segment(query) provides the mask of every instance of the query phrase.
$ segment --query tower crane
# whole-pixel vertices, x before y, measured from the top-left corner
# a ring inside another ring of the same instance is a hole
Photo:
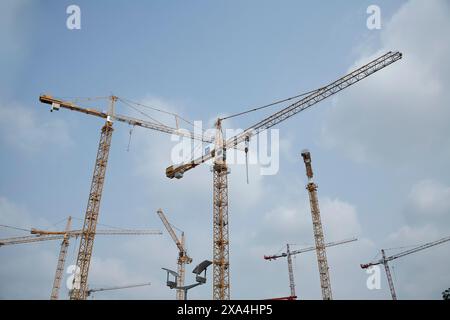
[[[113,121],[117,121],[126,123],[132,126],[137,126],[165,133],[178,135],[211,143],[213,139],[174,128],[165,125],[160,123],[146,121],[127,116],[121,115],[115,113],[115,103],[119,100],[124,101],[123,99],[113,95],[109,97],[110,102],[109,107],[107,112],[100,111],[92,108],[85,108],[68,101],[56,99],[49,95],[41,95],[39,98],[40,102],[51,105],[51,111],[58,110],[62,108],[98,117],[107,120],[101,130],[101,134],[88,201],[78,254],[76,265],[80,268],[80,288],[72,291],[71,296],[72,300],[81,300],[86,299],[87,289],[87,282],[90,262],[92,254],[93,246],[101,199],[110,148],[113,129]]]
[[[293,271],[292,256],[303,253],[316,250],[316,246],[312,246],[293,251],[290,251],[290,247],[288,243],[286,246],[286,252],[279,254],[268,256],[264,256],[264,259],[269,261],[278,259],[279,258],[286,257],[288,262],[288,268],[290,287],[290,294],[291,300],[296,299],[293,297],[297,297],[295,290],[295,284]],[[357,238],[353,238],[334,242],[330,242],[325,244],[326,247],[331,247],[355,241],[357,241]],[[281,299],[286,299],[285,297]]]
[[[87,294],[87,296],[89,296],[93,293],[98,292],[116,290],[132,288],[147,286],[149,286],[152,284],[150,283],[142,283],[140,284],[136,284],[120,286],[108,287],[104,288],[100,288],[88,289]]]
[[[178,260],[177,259],[178,271],[177,283],[176,285],[178,289],[176,293],[177,300],[185,300],[185,290],[181,289],[184,285],[185,275],[185,265],[191,263],[192,259],[187,254],[185,246],[185,237],[184,232],[181,232],[181,240],[179,240],[172,227],[168,221],[162,210],[158,208],[157,213],[163,224],[175,243],[179,251]]]
[[[66,226],[65,231],[46,231],[33,228],[30,230],[31,236],[17,237],[4,239],[0,239],[0,247],[6,245],[12,245],[38,242],[43,241],[58,240],[62,239],[52,290],[50,300],[57,300],[59,296],[59,292],[65,266],[65,262],[69,245],[69,239],[74,237],[77,238],[82,235],[82,230],[70,230],[72,218],[69,216]],[[96,235],[160,235],[163,233],[158,230],[148,230],[144,229],[140,230],[118,229],[96,230]]]
[[[230,298],[229,251],[228,199],[228,176],[229,172],[226,161],[226,150],[237,146],[244,142],[246,146],[245,151],[247,156],[249,140],[260,133],[284,121],[289,118],[364,79],[384,68],[401,59],[403,55],[399,52],[390,52],[385,54],[339,79],[323,87],[313,91],[298,101],[262,120],[235,136],[225,141],[222,132],[222,121],[227,118],[219,118],[215,124],[216,132],[214,144],[214,148],[207,151],[201,156],[184,163],[170,166],[166,168],[166,176],[171,179],[175,178],[181,179],[186,172],[209,160],[213,159],[213,287],[213,299],[226,300]]]
[[[384,249],[381,250],[381,255],[382,255],[381,259],[365,264],[361,264],[361,269],[366,269],[376,265],[380,265],[380,264],[384,265],[385,270],[390,290],[391,295],[393,300],[397,300],[397,297],[395,289],[388,262],[405,256],[414,253],[427,249],[434,246],[442,244],[446,242],[450,241],[450,236],[448,237],[442,238],[438,240],[420,245],[410,249],[387,257]]]

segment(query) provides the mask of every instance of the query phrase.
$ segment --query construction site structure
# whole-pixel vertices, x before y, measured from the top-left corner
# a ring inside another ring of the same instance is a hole
[[[312,246],[304,248],[297,250],[291,251],[288,243],[286,246],[286,252],[279,254],[267,256],[264,256],[264,259],[269,261],[278,259],[279,258],[286,257],[288,262],[288,269],[291,298],[290,300],[293,300],[297,298],[297,295],[295,289],[295,283],[293,269],[292,256],[299,254],[316,250],[316,246]],[[357,238],[348,239],[334,242],[325,243],[325,247],[331,247],[351,242],[357,241]],[[279,298],[284,300],[286,298]]]
[[[313,180],[313,173],[311,161],[311,156],[309,150],[304,150],[301,155],[303,157],[306,169],[306,174],[308,179],[308,183],[306,187],[309,196],[312,219],[317,259],[320,277],[322,296],[324,300],[332,300],[331,280],[330,280],[328,263],[326,253],[326,249],[322,225],[319,206],[318,202],[317,187]]]
[[[185,290],[183,290],[185,278],[185,265],[191,263],[193,259],[188,256],[185,244],[185,235],[183,231],[181,233],[181,241],[177,236],[171,225],[168,221],[162,210],[158,208],[157,213],[163,224],[175,243],[179,251],[177,262],[178,270],[177,282],[176,286],[177,286],[176,296],[177,300],[185,300]]]
[[[228,221],[228,187],[227,174],[229,173],[226,162],[226,151],[243,143],[247,143],[251,138],[297,114],[362,80],[382,69],[401,59],[403,54],[390,51],[339,79],[325,86],[310,92],[305,97],[264,119],[235,136],[225,141],[222,135],[222,121],[232,116],[216,120],[216,131],[215,148],[207,150],[201,157],[194,158],[188,162],[167,167],[166,176],[171,179],[175,178],[179,179],[183,177],[184,173],[214,158],[213,171],[213,255],[214,259],[213,286],[213,300],[230,300],[229,226]],[[233,116],[242,115],[247,112],[242,112]],[[245,148],[246,156],[249,148]],[[329,295],[331,299],[331,290]],[[256,109],[247,111],[255,111]]]
[[[51,111],[57,110],[63,108],[106,119],[104,126],[102,127],[100,139],[88,201],[77,259],[77,265],[80,270],[78,282],[74,283],[76,288],[71,291],[71,300],[84,300],[87,296],[87,288],[89,268],[93,249],[96,227],[98,220],[104,182],[111,143],[113,128],[113,122],[115,120],[126,123],[132,126],[137,126],[162,132],[200,140],[204,142],[212,143],[211,139],[206,137],[167,126],[158,122],[151,122],[117,114],[115,111],[115,103],[120,100],[126,103],[123,99],[113,95],[109,97],[110,103],[107,113],[94,109],[81,107],[71,102],[53,98],[51,95],[41,95],[39,99],[42,103],[51,105]]]
[[[70,238],[78,238],[83,234],[82,230],[70,230],[72,219],[69,215],[69,217],[64,231],[48,231],[32,228],[30,232],[32,236],[19,237],[0,239],[0,246],[22,244],[62,239],[53,285],[50,300],[56,300],[59,298],[59,293],[62,279],[64,272],[67,250],[69,246]],[[109,235],[107,236],[116,235],[160,235],[163,233],[158,230],[148,230],[144,229],[140,230],[120,229],[112,229],[110,230],[96,230],[96,235]]]
[[[87,296],[91,296],[93,293],[98,292],[107,291],[124,289],[140,287],[146,286],[150,286],[152,284],[148,282],[149,283],[131,284],[132,285],[116,286],[112,287],[100,288],[88,289],[87,294]]]
[[[384,266],[389,287],[392,299],[397,301],[397,296],[394,285],[393,279],[390,271],[389,262],[398,258],[430,248],[450,241],[450,237],[446,237],[435,241],[426,243],[398,253],[387,257],[384,249],[381,250],[381,259],[376,261],[371,262],[366,264],[361,264],[361,268],[364,269],[370,268],[370,267],[382,264]]]

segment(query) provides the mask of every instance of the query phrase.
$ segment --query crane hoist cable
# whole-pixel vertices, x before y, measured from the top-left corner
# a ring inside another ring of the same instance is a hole
[[[157,120],[146,113],[133,106],[133,105],[119,98],[117,99],[119,100],[127,106],[131,108],[142,115],[143,115],[148,118],[157,123],[163,125],[163,123]]]

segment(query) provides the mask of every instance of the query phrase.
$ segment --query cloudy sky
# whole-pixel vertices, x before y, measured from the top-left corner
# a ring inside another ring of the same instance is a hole
[[[301,150],[307,148],[311,151],[320,202],[326,242],[356,236],[360,241],[327,250],[334,299],[390,299],[390,295],[383,270],[380,290],[369,290],[366,285],[367,275],[358,265],[377,259],[380,248],[393,248],[388,253],[450,235],[450,94],[447,89],[450,85],[450,4],[446,0],[374,1],[197,1],[56,1],[6,0],[0,2],[0,165],[0,224],[28,228],[63,229],[66,216],[73,215],[75,227],[79,227],[84,216],[102,120],[65,110],[51,113],[37,101],[40,94],[49,93],[59,97],[98,97],[113,94],[176,113],[211,126],[213,119],[323,86],[386,51],[400,50],[405,58],[360,83],[279,125],[279,172],[275,175],[261,176],[258,165],[250,165],[250,185],[245,181],[245,166],[232,165],[229,183],[231,297],[237,299],[262,299],[290,295],[286,260],[266,262],[262,256],[279,252],[287,242],[298,248],[314,244]],[[188,250],[195,262],[188,266],[187,284],[195,279],[190,273],[195,264],[212,257],[212,176],[208,165],[200,166],[175,182],[166,178],[163,170],[171,163],[171,151],[175,144],[168,135],[136,127],[127,152],[130,127],[116,123],[100,213],[100,227],[164,229],[155,212],[162,207],[173,224],[186,232]],[[97,293],[95,299],[174,299],[175,293],[166,287],[163,267],[176,269],[177,251],[167,232],[160,236],[120,237],[96,237],[89,281],[90,287],[103,287],[151,281],[151,287]],[[1,247],[0,252],[0,299],[49,299],[60,243],[53,242]],[[441,292],[450,287],[449,243],[392,262],[391,267],[399,299],[441,299]],[[321,299],[316,257],[312,252],[294,257],[296,289],[300,299]],[[245,128],[282,107],[278,106],[225,122],[228,128]],[[81,9],[81,30],[66,29],[66,7],[75,2]],[[369,30],[366,25],[368,5],[380,6],[382,22],[380,30]],[[192,290],[190,298],[209,299],[212,291],[210,278],[207,285]],[[78,242],[72,240],[66,265],[75,263]],[[27,235],[23,232],[1,227],[0,238]],[[106,110],[107,100],[90,101],[84,105]],[[175,121],[155,112],[150,115],[173,126]],[[134,115],[125,105],[117,105],[117,112]],[[60,297],[67,299],[67,290],[64,285]]]

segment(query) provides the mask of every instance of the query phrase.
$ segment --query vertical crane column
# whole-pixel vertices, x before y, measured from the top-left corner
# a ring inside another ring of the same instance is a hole
[[[224,142],[222,134],[221,122],[218,120],[216,124],[216,134],[215,149],[217,153],[214,161],[213,172],[213,226],[213,300],[230,300],[229,267],[229,238],[228,215],[228,168],[226,162],[226,151],[224,148]]]
[[[385,251],[381,249],[383,264],[384,265],[387,278],[391,294],[393,300],[397,300],[397,298],[396,294],[392,277],[388,263],[388,261],[386,258]]]
[[[68,232],[64,234],[64,238],[61,244],[61,247],[58,260],[54,281],[50,300],[57,300],[59,296],[59,291],[62,278],[64,270],[65,261],[69,244],[69,240],[70,236],[68,233],[69,232],[71,228],[71,217],[69,216],[66,226],[65,231]]]
[[[162,209],[158,209],[157,213],[164,225],[166,229],[172,238],[176,245],[179,251],[178,260],[177,259],[178,271],[177,284],[177,288],[176,296],[177,300],[185,300],[186,298],[185,293],[187,292],[182,288],[184,287],[185,271],[185,264],[190,264],[193,260],[187,254],[185,243],[185,235],[183,231],[181,234],[181,240],[179,240],[172,227],[163,213]]]
[[[317,192],[317,185],[313,181],[313,175],[310,152],[308,150],[304,150],[301,155],[303,157],[306,169],[306,174],[308,178],[308,183],[306,187],[308,191],[309,195],[312,218],[316,249],[321,285],[322,295],[324,300],[332,300],[332,295],[328,264],[326,254],[325,244],[319,208]]]
[[[186,260],[186,254],[185,250],[179,252],[179,256],[177,264],[178,266],[178,270],[177,287],[180,288],[184,286],[185,276],[185,264],[186,262],[190,263]],[[183,289],[177,289],[176,296],[177,300],[185,300],[185,293]],[[184,250],[185,246],[185,237],[184,232],[182,232],[181,237],[181,245]]]
[[[88,285],[87,281],[95,235],[99,212],[101,198],[110,148],[113,129],[111,120],[109,116],[101,131],[101,135],[94,171],[90,192],[86,213],[81,236],[79,250],[77,260],[77,265],[80,269],[79,280],[79,288],[74,288],[71,292],[70,300],[85,300],[87,297]],[[111,110],[113,110],[116,97],[111,97]]]
[[[228,189],[227,182],[228,170],[226,164],[220,164],[216,163],[214,166],[213,182],[214,186],[214,205],[213,228],[213,300],[229,300],[230,296],[229,275],[229,239],[228,216]]]
[[[290,248],[288,243],[287,245],[287,255],[288,267],[289,277],[291,297],[295,297],[296,296],[295,289],[295,284],[293,270],[292,260]]]

